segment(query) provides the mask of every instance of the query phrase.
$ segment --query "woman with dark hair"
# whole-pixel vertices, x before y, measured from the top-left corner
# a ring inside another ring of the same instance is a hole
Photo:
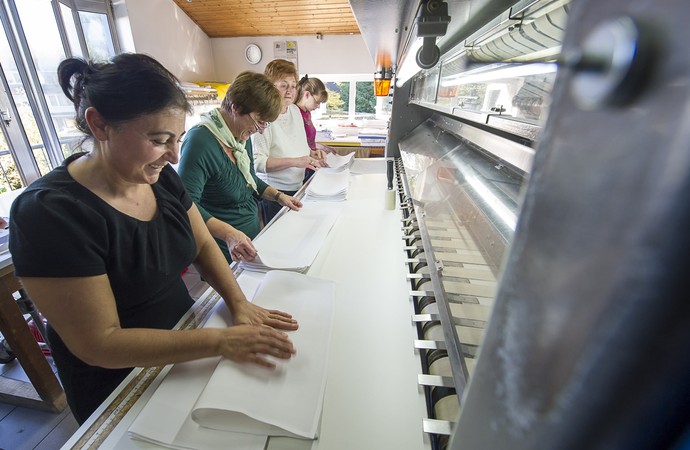
[[[305,169],[315,169],[326,166],[325,155],[322,151],[312,151],[308,145],[304,128],[304,123],[298,107],[294,104],[297,85],[297,72],[294,64],[286,60],[276,59],[267,64],[264,73],[279,91],[282,101],[280,114],[271,127],[261,134],[253,137],[256,169],[258,176],[266,182],[289,195],[294,195],[302,186],[305,174]],[[267,223],[278,213],[281,207],[272,203],[262,200],[260,206],[263,222]]]
[[[14,202],[11,214],[10,245],[15,271],[32,300],[48,321],[47,337],[70,408],[78,422],[82,424],[134,367],[156,366],[218,355],[270,367],[274,366],[264,355],[287,359],[295,352],[286,334],[271,327],[294,330],[298,324],[286,313],[265,310],[247,301],[199,213],[170,164],[178,162],[179,143],[190,106],[172,74],[152,58],[139,54],[123,54],[106,63],[91,63],[73,57],[62,62],[58,69],[59,81],[66,96],[75,104],[77,127],[93,141],[92,151],[69,156],[63,164],[30,185]],[[193,303],[180,274],[191,262],[224,299],[232,314],[235,326],[223,329],[172,330]]]
[[[290,195],[285,195],[256,176],[254,167],[250,136],[257,132],[262,134],[278,116],[281,106],[281,101],[277,90],[263,74],[252,72],[243,72],[236,77],[227,92],[221,106],[202,116],[201,122],[189,130],[182,145],[181,157],[178,172],[190,196],[196,204],[208,228],[228,261],[244,259],[250,261],[256,257],[256,250],[251,241],[259,232],[261,228],[258,212],[257,199],[273,202],[279,207],[286,206],[294,210],[299,209],[302,205],[300,201]]]

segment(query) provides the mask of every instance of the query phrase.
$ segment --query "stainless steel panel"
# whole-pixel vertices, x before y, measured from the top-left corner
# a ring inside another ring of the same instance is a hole
[[[690,264],[690,150],[690,56],[688,52],[690,5],[686,0],[574,0],[563,51],[576,51],[590,32],[605,21],[628,15],[654,29],[653,38],[661,43],[650,84],[636,92],[636,97],[625,106],[603,104],[590,111],[581,110],[571,92],[572,71],[559,72],[554,90],[552,109],[536,154],[517,227],[479,359],[452,442],[452,449],[674,449],[690,424],[690,307],[687,268]]]

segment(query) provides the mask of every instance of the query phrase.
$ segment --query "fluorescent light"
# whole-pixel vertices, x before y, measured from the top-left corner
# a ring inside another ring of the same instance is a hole
[[[512,78],[556,72],[557,68],[556,63],[535,63],[533,64],[509,64],[505,65],[501,64],[502,68],[497,69],[493,69],[496,65],[489,67],[484,67],[443,78],[441,85],[445,87],[471,83],[488,81],[506,78]]]
[[[416,61],[416,55],[423,42],[423,38],[417,38],[411,45],[406,53],[403,61],[399,65],[395,75],[397,87],[401,87],[405,82],[411,78],[421,70]]]

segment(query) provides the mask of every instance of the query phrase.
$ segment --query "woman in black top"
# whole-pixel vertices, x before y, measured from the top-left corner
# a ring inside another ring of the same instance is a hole
[[[58,68],[59,81],[67,97],[75,103],[77,127],[94,141],[91,152],[73,155],[60,166],[28,187],[14,202],[11,213],[10,245],[15,271],[37,307],[48,320],[48,339],[70,407],[78,422],[82,423],[128,374],[132,367],[156,366],[217,355],[270,367],[274,366],[264,355],[287,359],[295,353],[287,334],[275,329],[295,330],[298,324],[287,313],[266,310],[248,302],[240,290],[227,263],[170,163],[178,163],[180,138],[184,134],[185,115],[191,109],[174,76],[153,59],[141,54],[122,54],[107,63],[89,63],[77,58],[66,59]],[[191,262],[224,299],[232,313],[236,326],[224,329],[171,330],[193,303],[181,278],[181,273]]]

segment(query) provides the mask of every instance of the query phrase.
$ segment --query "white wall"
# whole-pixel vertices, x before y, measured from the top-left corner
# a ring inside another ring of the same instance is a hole
[[[298,36],[217,38],[211,39],[211,44],[215,61],[217,81],[232,81],[241,71],[248,70],[263,72],[267,63],[274,59],[273,54],[273,41],[297,41],[298,61],[298,71],[300,75],[309,74],[371,74],[372,81],[375,70],[375,64],[365,45],[361,35],[325,35],[322,40],[317,40],[315,36]],[[250,43],[256,43],[262,50],[262,60],[256,65],[249,64],[244,57],[244,49]]]
[[[211,46],[211,39],[171,0],[124,0],[135,51],[141,53],[145,53],[155,58],[182,81],[212,81],[217,78],[213,52]]]
[[[123,51],[134,51],[151,55],[158,60],[182,81],[207,81],[230,82],[243,70],[263,71],[266,64],[273,59],[273,41],[297,41],[298,59],[298,70],[299,74],[369,74],[373,80],[375,65],[361,35],[325,35],[320,41],[314,36],[245,37],[231,38],[210,38],[171,0],[114,0],[113,4],[120,41],[124,43]],[[256,43],[262,49],[263,59],[256,65],[249,64],[244,57],[244,49],[250,43]]]

